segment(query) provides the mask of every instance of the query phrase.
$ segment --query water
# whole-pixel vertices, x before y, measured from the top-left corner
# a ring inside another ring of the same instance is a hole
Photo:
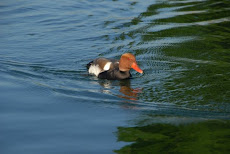
[[[229,43],[230,37],[230,2],[224,0],[216,1],[212,0],[152,1],[103,1],[99,0],[93,1],[42,1],[44,0],[32,2],[24,0],[18,1],[1,1],[0,6],[0,99],[0,152],[5,154],[12,153],[129,153],[141,152],[192,153],[199,151],[208,153],[217,152],[228,153],[230,142],[229,138],[230,132],[230,89],[229,73],[230,67]],[[117,81],[100,80],[87,74],[86,63],[99,56],[111,58],[118,58],[125,52],[135,53],[139,66],[146,72],[142,75],[132,71],[133,80]]]

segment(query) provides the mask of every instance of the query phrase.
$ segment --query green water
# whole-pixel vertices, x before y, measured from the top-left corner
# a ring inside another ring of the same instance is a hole
[[[48,1],[44,0],[34,1],[23,0],[15,1],[0,1],[0,154],[21,153],[25,154],[78,153],[106,154],[111,153],[200,153],[229,153],[230,140],[230,0],[110,0],[68,0]],[[140,74],[132,70],[132,80],[116,81],[101,80],[88,74],[86,64],[100,56],[119,59],[124,52],[131,52],[136,56],[137,62],[144,73]]]
[[[187,124],[174,125],[170,124],[153,124],[141,127],[118,128],[118,141],[135,142],[131,144],[120,149],[115,151],[117,153],[228,153],[230,150],[230,146],[229,148],[230,143],[229,139],[230,131],[229,122],[221,121],[211,121],[200,122],[195,122]]]
[[[159,61],[167,60],[168,70],[157,70],[160,71],[170,72],[169,76],[165,78],[166,82],[162,84],[160,88],[151,86],[145,87],[146,92],[143,96],[145,101],[162,101],[174,103],[180,105],[189,106],[189,108],[212,110],[220,111],[223,110],[229,111],[229,100],[230,96],[229,89],[230,84],[229,79],[230,75],[229,66],[230,59],[229,52],[230,37],[229,33],[230,27],[230,13],[229,9],[230,5],[229,1],[212,1],[190,2],[183,3],[178,1],[170,1],[149,6],[146,12],[144,12],[137,18],[139,22],[135,24],[148,23],[134,32],[136,36],[140,34],[141,40],[136,46],[142,46],[136,50],[137,54],[153,53],[153,57],[147,57],[142,61],[147,61],[147,67],[158,67],[155,65],[162,65]],[[157,18],[162,11],[166,17],[158,19]],[[161,45],[158,47],[158,42]],[[127,35],[134,35],[133,33]],[[147,69],[147,75],[149,72]],[[162,88],[164,91],[162,94]],[[222,103],[226,105],[225,107]]]
[[[140,39],[141,41],[137,43],[134,41],[130,44],[130,48],[135,48],[135,53],[143,56],[142,65],[147,69],[144,83],[143,94],[139,97],[146,102],[162,102],[158,106],[168,102],[176,107],[181,107],[180,111],[171,111],[179,117],[172,118],[159,114],[145,114],[148,118],[139,120],[134,127],[119,127],[117,133],[118,141],[132,142],[128,145],[119,150],[115,150],[116,153],[228,153],[230,150],[230,125],[229,121],[230,111],[230,14],[230,1],[220,1],[208,0],[206,1],[158,1],[154,4],[149,6],[146,11],[141,13],[138,17],[132,20],[131,25],[141,25],[137,30],[126,33],[127,36]],[[187,109],[194,112],[194,116],[201,117],[200,121],[192,120],[189,122],[183,117],[188,114]],[[156,77],[150,73],[154,70],[150,68],[154,68]],[[223,113],[213,117],[211,116],[216,113]],[[159,80],[154,85],[152,80]],[[220,118],[225,120],[210,120]],[[212,117],[209,121],[207,117]]]

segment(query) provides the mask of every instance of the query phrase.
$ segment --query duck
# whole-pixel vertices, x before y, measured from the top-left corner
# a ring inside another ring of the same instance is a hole
[[[125,53],[121,56],[120,60],[104,58],[103,57],[99,58],[97,58],[87,64],[88,73],[92,75],[94,75],[101,79],[116,80],[121,80],[131,78],[132,76],[130,72],[130,70],[131,68],[138,72],[142,74],[143,72],[143,70],[137,64],[135,56],[131,53]]]

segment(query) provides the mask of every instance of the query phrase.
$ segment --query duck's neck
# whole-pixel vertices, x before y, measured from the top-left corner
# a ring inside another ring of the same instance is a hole
[[[120,79],[124,79],[132,77],[131,76],[130,71],[121,71],[121,70],[117,73],[117,77]]]

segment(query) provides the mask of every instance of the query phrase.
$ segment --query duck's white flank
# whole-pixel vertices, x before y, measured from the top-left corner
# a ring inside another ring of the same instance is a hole
[[[98,66],[100,65],[96,65],[92,64],[89,68],[88,72],[90,73],[88,74],[93,74],[97,76],[98,76],[98,74],[102,72],[102,69]]]

